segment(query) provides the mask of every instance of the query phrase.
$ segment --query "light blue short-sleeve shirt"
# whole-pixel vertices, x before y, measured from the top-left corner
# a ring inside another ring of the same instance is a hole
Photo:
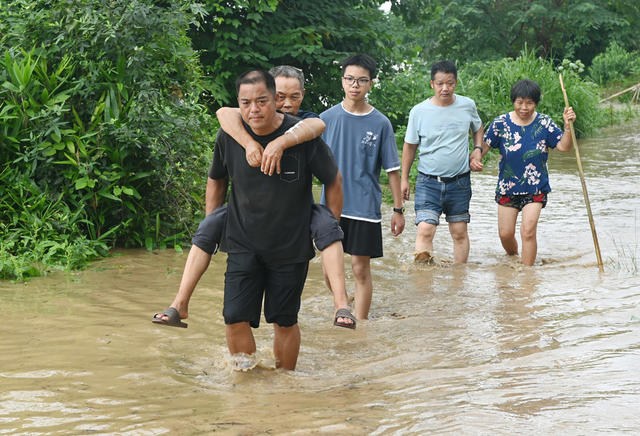
[[[419,161],[418,170],[425,174],[444,177],[452,177],[469,171],[469,133],[470,129],[475,133],[482,125],[474,101],[467,97],[455,95],[455,101],[450,106],[437,106],[428,99],[411,108],[405,139],[405,142],[419,145],[418,150]]]
[[[345,110],[341,103],[320,114],[320,118],[325,122],[326,128],[322,137],[331,149],[342,174],[344,199],[342,217],[373,222],[381,222],[382,217],[380,212],[382,194],[379,182],[380,171],[383,167],[388,172],[401,169],[393,128],[388,118],[376,109],[366,114],[354,114]],[[322,201],[324,204],[324,192]]]

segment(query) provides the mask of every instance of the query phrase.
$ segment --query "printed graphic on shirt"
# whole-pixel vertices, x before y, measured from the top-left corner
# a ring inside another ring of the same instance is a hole
[[[378,135],[371,131],[367,131],[365,135],[361,141],[362,146],[365,152],[370,155],[374,154],[378,138]]]

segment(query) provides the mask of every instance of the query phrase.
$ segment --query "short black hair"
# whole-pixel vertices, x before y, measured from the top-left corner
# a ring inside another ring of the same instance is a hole
[[[447,74],[453,74],[455,79],[457,80],[457,69],[456,65],[452,62],[447,60],[437,61],[432,67],[431,72],[431,80],[435,80],[435,75],[439,72]]]
[[[276,90],[275,80],[272,75],[265,71],[258,69],[247,71],[238,76],[235,83],[236,87],[236,92],[239,93],[240,86],[243,84],[248,84],[265,83],[267,90],[275,96]]]
[[[370,80],[375,78],[377,65],[376,61],[370,56],[365,54],[354,54],[344,59],[341,65],[342,70],[343,74],[348,66],[353,65],[361,67],[369,71]]]
[[[512,87],[510,93],[511,102],[513,103],[518,98],[529,98],[534,101],[536,105],[539,103],[541,95],[541,89],[539,85],[535,81],[527,79],[523,79],[516,82]]]

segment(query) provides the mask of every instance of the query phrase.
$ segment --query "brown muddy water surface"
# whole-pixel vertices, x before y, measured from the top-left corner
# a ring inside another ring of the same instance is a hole
[[[301,311],[302,348],[296,372],[274,371],[271,349],[272,329],[264,324],[255,332],[261,364],[251,372],[231,372],[225,341],[221,309],[225,254],[216,255],[193,298],[187,330],[152,325],[151,314],[166,307],[176,291],[186,256],[172,251],[120,251],[80,273],[50,275],[24,284],[0,283],[2,314],[0,325],[0,434],[115,434],[119,435],[204,434],[252,435],[257,434],[547,434],[640,433],[640,279],[635,268],[639,251],[640,123],[633,123],[581,142],[583,162],[606,271],[599,274],[573,153],[550,153],[551,195],[540,219],[538,265],[526,269],[504,255],[497,236],[496,207],[492,201],[497,172],[495,162],[473,177],[470,264],[451,267],[451,242],[445,225],[438,230],[435,243],[440,265],[417,267],[411,264],[415,231],[412,203],[407,204],[407,231],[397,239],[387,235],[390,210],[385,206],[385,258],[373,261],[374,295],[370,321],[360,322],[356,331],[331,326],[332,302],[322,280],[319,259],[312,260]]]

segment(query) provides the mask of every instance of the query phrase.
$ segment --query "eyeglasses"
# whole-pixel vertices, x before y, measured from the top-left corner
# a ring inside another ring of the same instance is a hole
[[[352,86],[356,81],[359,86],[364,86],[368,84],[371,80],[368,78],[361,77],[356,79],[355,77],[349,76],[343,76],[343,79],[347,85]]]

